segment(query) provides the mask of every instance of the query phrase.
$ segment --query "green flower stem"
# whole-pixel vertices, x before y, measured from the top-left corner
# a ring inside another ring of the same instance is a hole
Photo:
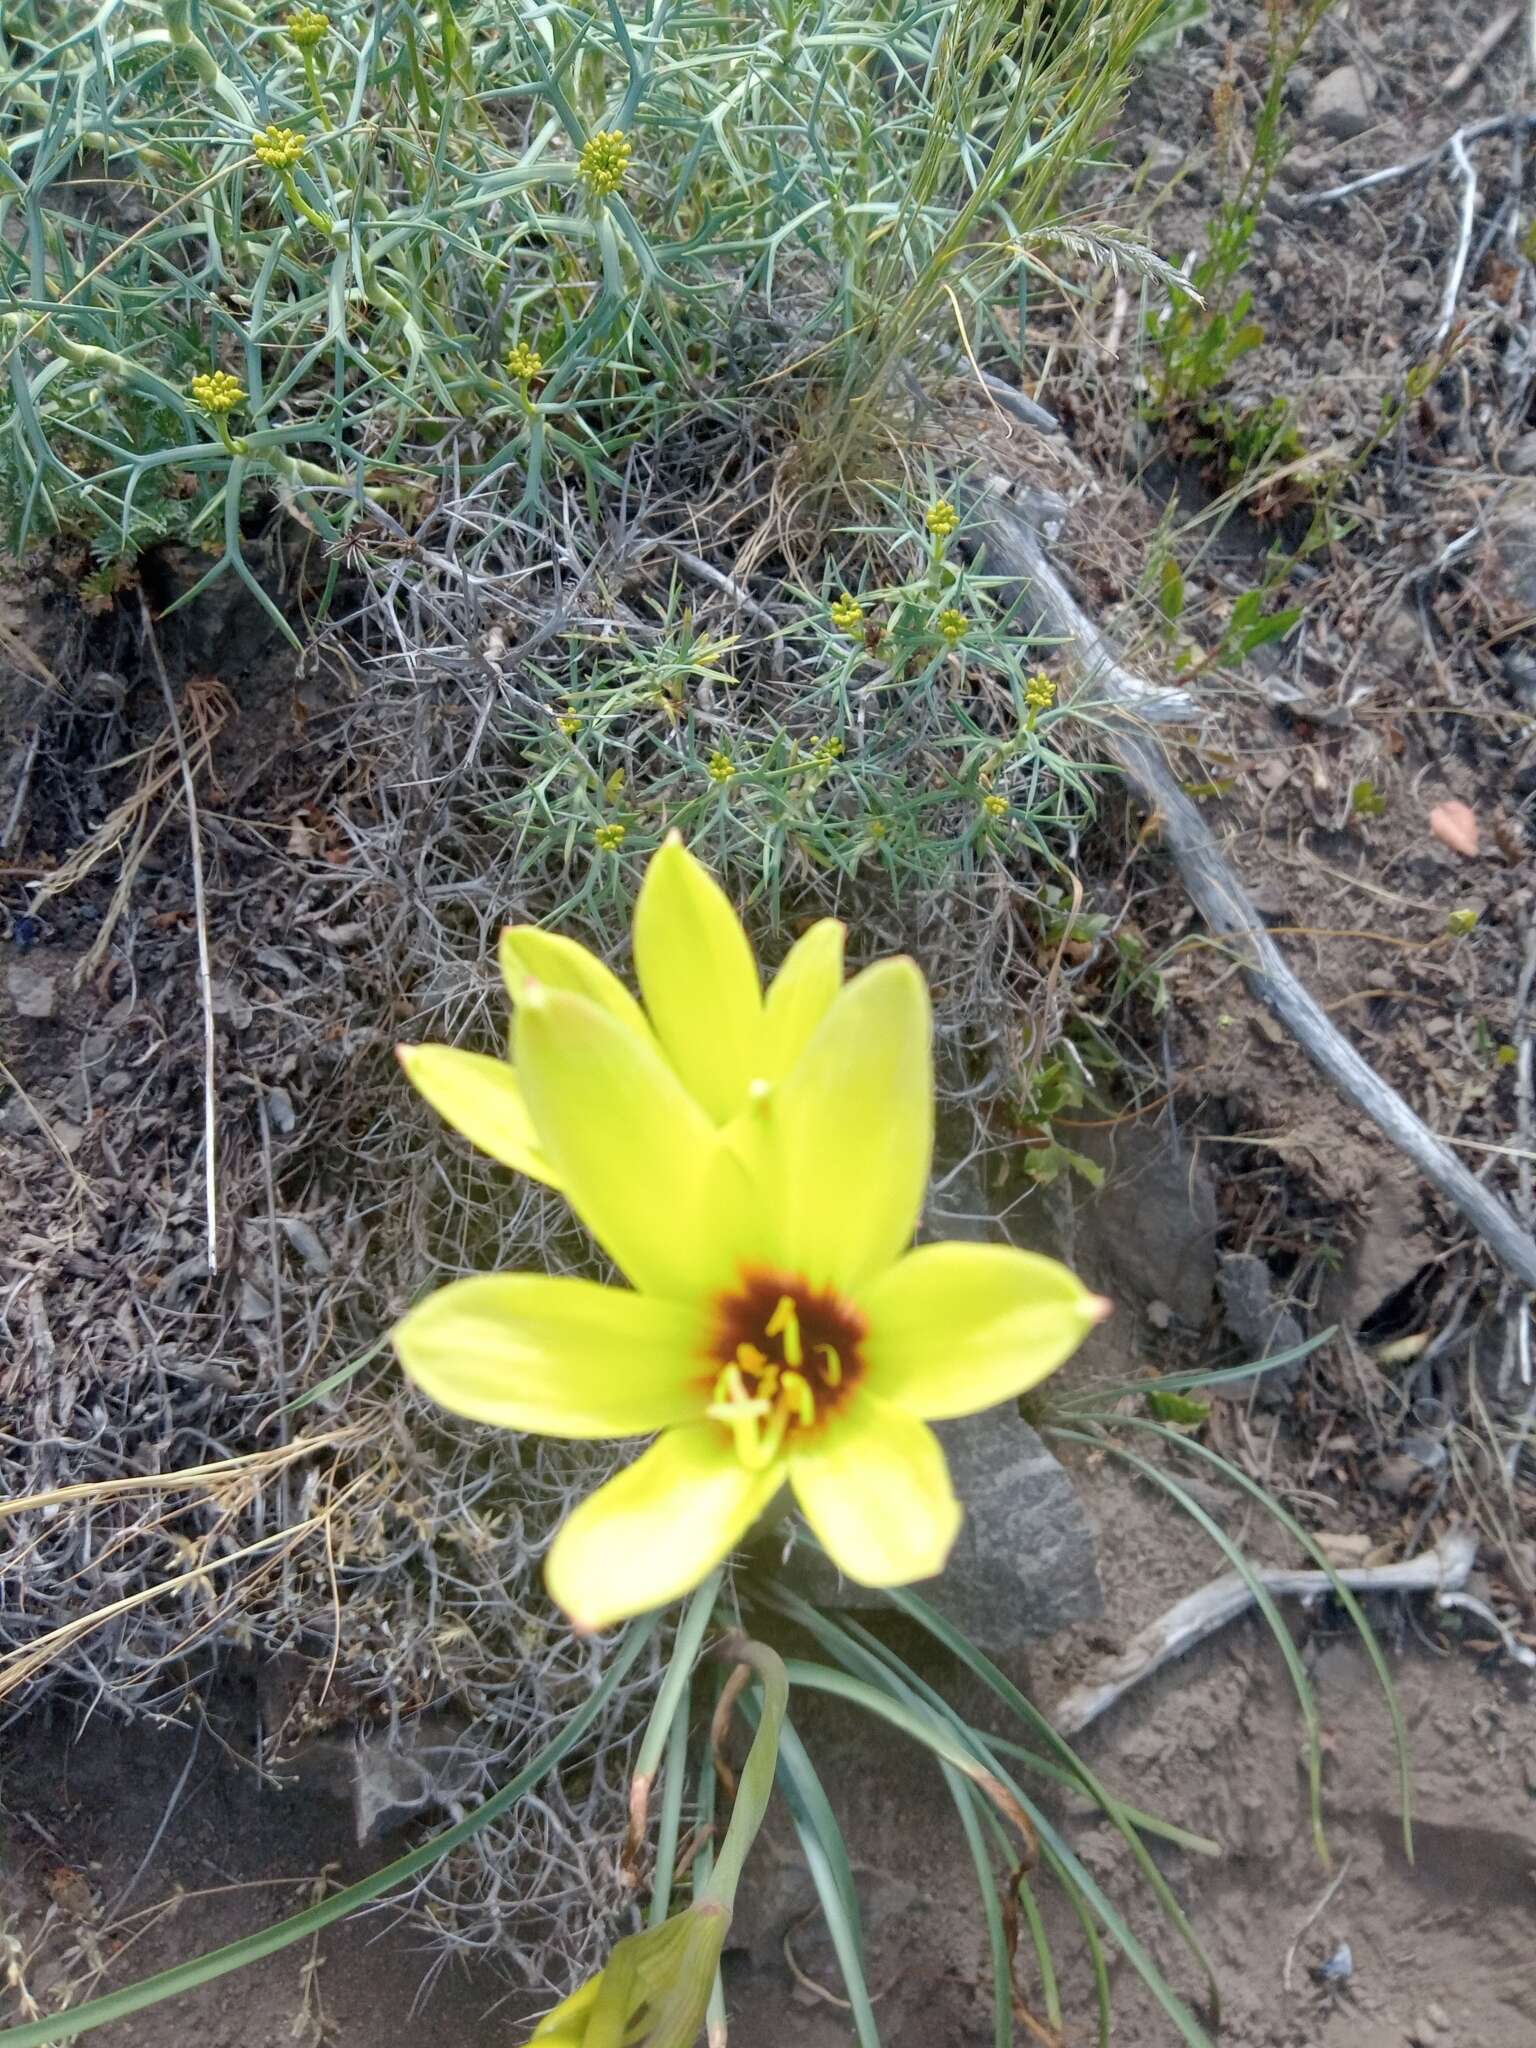
[[[222,76],[216,61],[192,28],[190,0],[163,0],[162,12],[172,45],[188,58],[203,85],[216,88]]]
[[[300,51],[310,98],[323,128],[329,133],[334,132],[334,125],[330,117],[321,88],[313,48],[305,47]]]
[[[737,1662],[750,1665],[762,1688],[762,1711],[747,1759],[741,1772],[730,1822],[710,1875],[698,1897],[731,1910],[744,1862],[764,1819],[775,1784],[780,1736],[788,1703],[789,1685],[785,1664],[771,1647],[743,1637],[728,1639],[723,1651]]]
[[[242,95],[222,70],[192,25],[191,0],[162,0],[162,12],[170,42],[191,64],[201,84],[221,101],[243,127],[255,127],[251,111]]]
[[[290,203],[328,240],[333,236],[334,223],[311,207],[301,194],[291,170],[284,169],[280,174]]]

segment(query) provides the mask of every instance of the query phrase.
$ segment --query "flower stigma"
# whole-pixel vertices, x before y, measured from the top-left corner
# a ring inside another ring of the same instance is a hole
[[[812,1288],[803,1277],[758,1269],[744,1273],[739,1289],[720,1297],[709,1357],[717,1365],[707,1415],[729,1431],[738,1460],[749,1470],[761,1471],[794,1448],[795,1438],[816,1431],[851,1397],[863,1375],[864,1319],[853,1306],[831,1291]]]

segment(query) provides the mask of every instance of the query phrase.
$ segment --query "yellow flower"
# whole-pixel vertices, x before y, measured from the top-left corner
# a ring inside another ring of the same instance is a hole
[[[970,622],[966,613],[957,608],[949,607],[939,613],[936,621],[939,631],[950,646],[955,646],[968,630]]]
[[[833,624],[838,630],[855,638],[859,636],[865,617],[864,609],[857,599],[845,591],[830,607],[830,616]]]
[[[989,817],[1000,820],[1008,814],[1010,807],[1006,798],[996,793],[986,795],[982,801],[982,807]]]
[[[844,753],[844,742],[836,737],[823,738],[813,735],[807,743],[812,763],[816,766],[825,769],[831,768]]]
[[[607,197],[616,194],[623,184],[631,158],[631,147],[623,130],[596,131],[581,151],[578,168],[583,180],[594,197]]]
[[[946,499],[940,498],[928,507],[925,516],[925,523],[928,533],[937,541],[944,542],[956,531],[960,523],[959,515],[954,505]]]
[[[615,822],[598,826],[594,833],[594,843],[601,852],[617,852],[622,846],[627,836],[627,828],[622,822]]]
[[[223,419],[246,400],[248,394],[235,377],[222,370],[194,377],[189,388],[192,399],[203,411],[216,420]]]
[[[445,1407],[501,1427],[572,1439],[661,1434],[641,1456],[576,1509],[557,1534],[545,1567],[551,1594],[581,1629],[594,1630],[683,1596],[729,1553],[787,1483],[824,1549],[850,1578],[877,1587],[922,1579],[942,1569],[962,1519],[932,1422],[1015,1398],[1067,1358],[1105,1308],[1060,1263],[1003,1245],[941,1242],[910,1250],[930,1171],[934,1117],[928,989],[913,961],[890,958],[842,984],[842,927],[823,920],[797,941],[765,995],[744,930],[722,890],[673,835],[651,861],[635,911],[634,953],[644,1010],[610,969],[573,941],[525,927],[505,934],[501,958],[515,1010],[514,1063],[444,1047],[401,1048],[408,1075],[448,1121],[495,1157],[559,1188],[632,1288],[525,1272],[457,1280],[413,1308],[392,1334],[406,1373]]]
[[[301,51],[313,50],[326,38],[330,28],[328,17],[321,11],[305,6],[295,10],[286,17],[284,26],[289,37]]]
[[[525,383],[540,376],[543,370],[543,360],[540,354],[520,341],[509,352],[505,360],[508,374],[516,380]]]
[[[558,722],[559,730],[568,738],[573,738],[581,731],[583,724],[581,716],[573,712],[568,711],[559,715]]]
[[[1034,713],[1049,708],[1056,702],[1056,685],[1050,676],[1043,671],[1037,671],[1027,680],[1024,693],[1026,706]]]
[[[544,2018],[535,2030],[528,2048],[618,2048],[621,2043],[643,2043],[645,2048],[692,2048],[700,2034],[731,1915],[721,1904],[705,1901],[616,1944],[602,1970]]]
[[[262,163],[272,169],[282,171],[288,170],[301,161],[305,153],[306,145],[304,136],[294,129],[273,125],[254,135],[252,146],[255,154]]]
[[[722,750],[716,750],[711,755],[707,764],[707,771],[711,779],[722,785],[731,781],[737,772],[735,764],[731,756]]]

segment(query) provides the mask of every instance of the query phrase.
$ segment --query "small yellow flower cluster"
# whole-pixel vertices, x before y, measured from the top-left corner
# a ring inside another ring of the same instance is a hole
[[[1007,799],[995,792],[985,796],[982,801],[982,808],[990,818],[1001,819],[1008,814],[1010,807]]]
[[[857,599],[845,591],[830,607],[830,617],[837,630],[852,637],[858,637],[865,619],[864,609]]]
[[[940,611],[936,623],[941,634],[951,647],[955,646],[968,630],[970,622],[966,613],[958,608],[950,607]]]
[[[559,714],[558,723],[560,732],[568,738],[573,738],[582,730],[583,720],[579,715],[570,711]]]
[[[813,735],[807,743],[811,761],[816,767],[827,769],[834,765],[844,752],[844,744],[840,738],[832,737],[823,738]]]
[[[248,394],[235,377],[222,370],[196,376],[190,384],[190,394],[193,400],[206,414],[215,419],[222,419],[244,402]]]
[[[623,823],[615,822],[597,826],[594,836],[594,842],[599,851],[612,853],[620,850],[627,836],[627,828]]]
[[[252,146],[257,157],[268,168],[279,171],[287,171],[302,160],[306,147],[304,136],[294,129],[272,125],[254,135]]]
[[[729,783],[737,773],[736,766],[731,756],[723,750],[716,750],[711,755],[707,764],[707,773],[713,781],[722,785]]]
[[[541,375],[544,367],[541,355],[524,343],[519,342],[508,353],[505,359],[506,369],[512,378],[525,384]]]
[[[944,542],[957,530],[960,523],[959,515],[954,505],[946,499],[940,498],[929,506],[925,515],[925,523],[928,533],[937,541]]]
[[[1033,712],[1049,709],[1056,701],[1056,685],[1050,676],[1043,671],[1037,671],[1026,682],[1024,694],[1026,706]]]
[[[579,160],[579,172],[589,191],[597,198],[615,195],[621,188],[631,160],[631,147],[623,130],[596,131],[582,149]]]
[[[330,25],[327,15],[319,10],[304,6],[290,13],[285,19],[284,26],[289,37],[301,51],[310,51],[319,45],[329,33]]]

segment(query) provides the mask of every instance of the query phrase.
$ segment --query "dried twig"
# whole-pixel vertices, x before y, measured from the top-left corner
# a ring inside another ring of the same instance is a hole
[[[195,780],[175,698],[159,647],[148,604],[140,593],[140,608],[145,637],[162,690],[180,765],[187,815],[193,886],[200,996],[203,1014],[204,1072],[204,1193],[207,1272],[211,1278],[218,1271],[216,1046],[206,898]]]
[[[1303,1936],[1322,1914],[1347,1877],[1353,1856],[1346,1856],[1340,1868],[1334,1875],[1299,1927],[1287,1951],[1282,1968],[1282,1987],[1289,1993],[1292,1988],[1292,1972],[1296,1954]]]
[[[1496,14],[1465,56],[1446,78],[1441,90],[1444,97],[1454,97],[1466,88],[1505,39],[1520,18],[1521,4],[1507,5]]]
[[[1095,1720],[1132,1688],[1246,1611],[1255,1599],[1254,1583],[1237,1572],[1218,1578],[1182,1600],[1132,1638],[1125,1652],[1096,1683],[1076,1688],[1060,1702],[1052,1718],[1062,1735],[1073,1736]],[[1432,1550],[1392,1565],[1343,1569],[1332,1574],[1319,1570],[1294,1571],[1259,1569],[1251,1577],[1271,1595],[1306,1598],[1324,1597],[1341,1584],[1354,1592],[1457,1592],[1465,1583],[1476,1557],[1477,1541],[1470,1529],[1452,1528]]]
[[[1102,632],[1083,610],[1050,560],[1037,530],[1010,505],[1006,509],[1006,545],[999,546],[1004,530],[993,521],[993,507],[1001,517],[1005,516],[997,493],[1007,487],[1000,480],[995,487],[978,495],[957,484],[956,491],[986,507],[987,546],[994,565],[1027,583],[1046,631],[1072,644],[1086,694],[1104,698],[1113,706],[1145,720],[1174,723],[1195,723],[1200,715],[1197,700],[1186,690],[1153,683],[1125,667]]]
[[[1441,317],[1433,337],[1432,346],[1438,349],[1449,335],[1467,266],[1473,230],[1478,192],[1477,175],[1466,150],[1462,130],[1450,136],[1447,146],[1453,162],[1463,181],[1458,240],[1442,298]]]
[[[977,536],[985,536],[990,562],[1024,582],[1049,629],[1077,640],[1091,674],[1108,682],[1114,708],[1102,719],[1102,731],[1131,784],[1158,818],[1165,843],[1198,910],[1214,933],[1230,941],[1255,997],[1271,1011],[1345,1097],[1366,1113],[1458,1210],[1510,1272],[1528,1288],[1536,1289],[1536,1243],[1506,1206],[1478,1180],[1352,1046],[1291,969],[1242,884],[1226,862],[1207,821],[1173,775],[1158,744],[1126,710],[1135,706],[1143,720],[1166,694],[1122,668],[1046,562],[1039,538],[1005,494],[1005,482],[966,492]]]
[[[1467,124],[1416,157],[1378,169],[1361,177],[1317,193],[1297,195],[1289,202],[1293,208],[1308,208],[1333,203],[1388,182],[1415,174],[1433,165],[1450,152],[1458,139],[1463,146],[1494,134],[1514,132],[1522,134],[1536,126],[1536,110],[1519,110]]]

